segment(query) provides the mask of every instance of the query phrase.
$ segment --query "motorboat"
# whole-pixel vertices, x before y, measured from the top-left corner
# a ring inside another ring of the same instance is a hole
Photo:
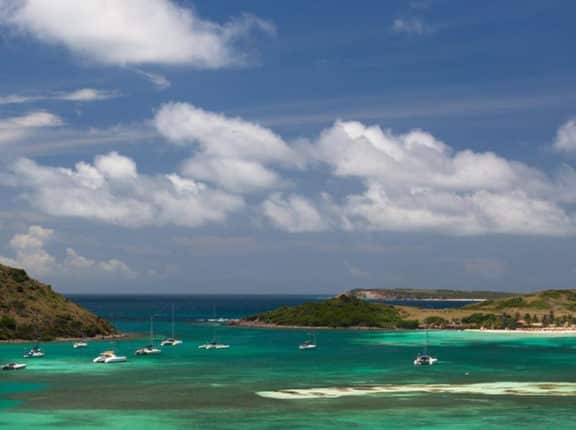
[[[161,347],[168,346],[175,346],[179,345],[183,343],[183,341],[179,339],[176,339],[175,334],[175,310],[174,305],[172,305],[171,320],[171,336],[161,341],[160,344]]]
[[[218,343],[215,339],[205,344],[198,346],[199,349],[209,350],[216,349],[229,349],[230,345]]]
[[[41,358],[45,356],[45,354],[42,350],[38,344],[36,344],[28,351],[24,354],[24,358]]]
[[[299,350],[305,350],[316,349],[317,347],[316,337],[314,333],[311,333],[309,338],[299,345]]]
[[[1,366],[2,370],[17,370],[26,368],[28,366],[24,363],[20,363],[12,362],[11,363],[7,363]]]
[[[88,345],[88,343],[84,341],[78,341],[73,344],[73,348],[76,349],[86,348]]]
[[[128,357],[124,356],[120,356],[116,355],[114,351],[104,351],[97,357],[93,359],[93,363],[97,363],[110,364],[115,363],[126,362]]]

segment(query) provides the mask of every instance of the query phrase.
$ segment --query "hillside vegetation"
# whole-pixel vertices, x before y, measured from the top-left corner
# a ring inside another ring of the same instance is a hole
[[[399,310],[392,306],[383,305],[371,303],[355,297],[346,295],[341,295],[335,298],[320,302],[312,302],[290,307],[285,307],[247,317],[245,321],[257,323],[270,324],[282,326],[331,327],[370,327],[393,328],[417,328],[417,322],[403,319]]]
[[[313,302],[291,307],[284,307],[245,318],[240,324],[312,327],[360,327],[405,328],[430,327],[437,328],[468,328],[509,329],[534,327],[571,326],[576,322],[576,290],[548,290],[531,294],[500,298],[469,305],[460,308],[440,309],[426,309],[413,306],[400,306],[375,303],[361,299],[353,295],[344,295],[321,302]]]
[[[49,340],[58,337],[90,337],[98,335],[108,335],[116,333],[114,327],[109,323],[73,302],[54,292],[49,285],[44,284],[30,278],[24,270],[10,267],[0,264],[0,340],[23,339],[34,339],[37,332],[40,339]]]

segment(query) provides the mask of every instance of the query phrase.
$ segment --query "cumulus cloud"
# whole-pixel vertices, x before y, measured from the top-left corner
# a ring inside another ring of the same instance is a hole
[[[247,192],[279,186],[281,182],[277,174],[269,168],[266,164],[298,165],[298,154],[292,149],[277,135],[270,130],[253,123],[237,118],[233,118],[207,111],[186,103],[170,103],[162,106],[155,117],[155,124],[158,132],[171,142],[180,145],[190,145],[197,150],[197,154],[183,164],[182,173],[189,177],[213,182],[228,190],[236,192]]]
[[[83,88],[66,92],[59,92],[44,94],[20,95],[14,95],[0,96],[0,105],[19,104],[46,101],[62,101],[89,102],[106,100],[118,97],[121,95],[118,91],[110,90],[105,90],[90,88]]]
[[[572,152],[576,151],[576,119],[572,119],[563,124],[559,129],[557,133],[556,138],[554,145],[554,148],[560,151],[568,152]]]
[[[35,132],[33,131],[43,128],[60,126],[63,122],[60,117],[48,112],[42,111],[36,111],[21,116],[4,118],[0,118],[0,144],[8,142],[17,141],[30,136]]]
[[[20,159],[13,166],[9,184],[25,190],[24,197],[35,207],[48,215],[82,218],[131,227],[138,227],[148,225],[174,225],[194,227],[213,222],[224,222],[229,214],[244,208],[244,201],[240,197],[207,187],[206,185],[174,174],[150,176],[140,174],[133,160],[114,152],[96,157],[94,164],[78,162],[73,169],[42,166],[29,159]]]
[[[333,203],[326,205],[326,195],[315,201],[307,200],[307,206],[314,209],[330,226],[344,230],[391,231],[428,231],[462,235],[496,233],[508,234],[547,235],[575,234],[576,230],[575,218],[562,203],[574,202],[574,195],[565,191],[575,184],[573,172],[562,175],[562,181],[551,179],[538,170],[517,162],[507,160],[492,153],[476,153],[469,150],[455,151],[429,134],[419,130],[399,135],[375,126],[370,127],[358,122],[338,122],[308,144],[307,153],[318,162],[328,166],[335,177],[356,179],[365,187],[363,191],[329,199]],[[298,218],[292,217],[293,209],[288,203],[272,205],[274,212],[263,210],[274,226],[290,231],[299,231]],[[310,230],[308,222],[303,222],[302,231]],[[278,222],[285,218],[291,222]]]
[[[295,195],[290,195],[286,197],[279,193],[275,193],[268,198],[262,205],[261,209],[263,214],[272,224],[280,229],[290,232],[315,232],[327,230],[329,226],[314,203],[301,196]]]
[[[137,275],[125,262],[115,259],[100,261],[81,256],[72,248],[66,248],[66,257],[60,262],[44,248],[54,235],[55,231],[38,225],[34,225],[29,227],[27,232],[13,236],[9,243],[9,247],[14,251],[14,257],[0,257],[0,263],[25,269],[35,276],[68,275],[99,275],[104,274],[132,278]]]
[[[421,18],[413,17],[407,18],[396,18],[393,22],[391,28],[393,32],[400,33],[417,35],[421,35],[428,34],[433,32],[433,28],[424,22]]]
[[[224,24],[220,24],[200,18],[193,9],[184,7],[171,0],[124,0],[120,1],[98,0],[10,0],[11,7],[5,7],[0,16],[1,21],[43,42],[64,46],[76,55],[100,63],[114,65],[163,64],[181,64],[204,69],[218,68],[247,63],[249,54],[241,48],[242,42],[256,30],[267,33],[274,32],[271,24],[254,16],[244,15]]]

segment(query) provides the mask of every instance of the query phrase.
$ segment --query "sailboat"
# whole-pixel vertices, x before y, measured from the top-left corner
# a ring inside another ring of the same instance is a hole
[[[101,353],[95,358],[93,359],[93,363],[107,364],[111,364],[124,362],[128,361],[126,356],[121,356],[117,355],[113,348],[112,350],[105,351]],[[113,347],[116,342],[112,341],[111,343]],[[113,320],[113,316],[111,319]]]
[[[151,355],[160,354],[161,350],[155,347],[154,346],[154,328],[153,324],[154,316],[153,314],[150,318],[150,344],[136,350],[135,355]]]
[[[161,341],[160,346],[164,347],[165,346],[175,346],[179,345],[183,343],[183,341],[175,338],[175,318],[174,305],[172,305],[171,320],[171,336]]]
[[[7,363],[1,366],[2,370],[18,370],[26,368],[28,366],[24,363],[9,362],[11,363]]]
[[[414,361],[414,365],[431,365],[435,364],[438,360],[438,358],[437,357],[433,357],[428,353],[429,335],[428,328],[426,328],[426,338],[425,347],[423,353],[419,353]]]
[[[84,332],[82,332],[82,339],[78,341],[74,342],[73,347],[75,349],[87,348],[88,344],[85,339],[86,337]]]
[[[217,349],[229,349],[231,345],[225,344],[223,344],[219,342],[215,335],[216,333],[216,323],[213,327],[212,334],[212,340],[198,347],[200,349],[208,350]],[[215,308],[213,308],[213,320],[216,321],[215,314]]]
[[[317,348],[316,336],[314,332],[310,333],[309,334],[309,338],[299,345],[299,350],[306,350],[313,349]]]
[[[30,350],[29,350],[24,354],[24,358],[41,358],[45,356],[45,354],[42,350],[38,342],[39,338],[37,319],[37,314],[34,319],[35,327],[35,343]]]

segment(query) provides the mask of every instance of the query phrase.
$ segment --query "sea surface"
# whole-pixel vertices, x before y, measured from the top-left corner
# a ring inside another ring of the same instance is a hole
[[[22,371],[0,372],[0,429],[235,429],[443,429],[576,429],[576,337],[436,331],[430,331],[430,350],[440,361],[433,367],[415,367],[412,360],[423,347],[424,333],[413,331],[364,331],[326,330],[317,332],[318,350],[299,351],[298,346],[308,335],[306,330],[233,328],[209,320],[233,318],[273,308],[323,298],[310,296],[75,296],[75,300],[106,318],[112,318],[120,330],[137,335],[127,340],[91,342],[86,349],[74,350],[70,342],[44,344],[46,358],[27,360],[28,368]],[[150,318],[154,314],[155,337],[170,333],[170,316],[173,303],[176,316],[176,336],[185,340],[183,345],[164,349],[159,356],[135,357],[134,350],[148,342]],[[129,357],[129,362],[111,365],[93,365],[92,360],[99,352],[112,348]],[[0,363],[21,360],[26,344],[1,344]],[[231,349],[204,351],[196,347],[214,337],[230,345]]]

